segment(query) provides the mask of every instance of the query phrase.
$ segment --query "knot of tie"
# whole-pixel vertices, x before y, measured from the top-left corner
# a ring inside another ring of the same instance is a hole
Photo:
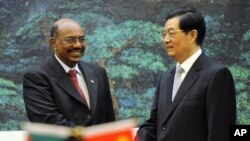
[[[74,69],[73,69],[68,72],[71,78],[77,78],[77,71]]]
[[[184,69],[180,66],[179,65],[176,69],[176,73],[178,74],[182,74],[184,71]]]

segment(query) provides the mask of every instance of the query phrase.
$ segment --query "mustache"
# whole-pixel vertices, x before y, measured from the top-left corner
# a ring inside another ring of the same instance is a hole
[[[74,51],[78,51],[85,52],[85,48],[69,48],[68,51],[70,52]]]

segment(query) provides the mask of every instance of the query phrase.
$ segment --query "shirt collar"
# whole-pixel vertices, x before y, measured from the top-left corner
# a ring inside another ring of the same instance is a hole
[[[74,69],[78,72],[77,73],[81,74],[81,71],[80,71],[78,63],[72,68],[71,68],[68,66],[62,61],[58,58],[56,54],[55,53],[55,57],[60,64],[62,66],[66,73],[68,73],[70,70]]]
[[[199,48],[195,53],[186,60],[181,64],[180,65],[177,61],[176,67],[180,66],[179,65],[183,68],[185,72],[188,72],[194,63],[198,58],[201,54],[202,52],[201,48],[200,50]]]

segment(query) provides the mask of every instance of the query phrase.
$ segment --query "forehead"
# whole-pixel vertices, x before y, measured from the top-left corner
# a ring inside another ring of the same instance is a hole
[[[68,36],[82,36],[84,35],[84,31],[81,26],[75,23],[71,22],[67,23],[63,23],[58,25],[58,30],[59,36],[65,36],[63,37]]]
[[[179,29],[179,27],[180,17],[178,16],[179,17],[174,17],[170,19],[167,20],[165,24],[165,30],[174,29]]]

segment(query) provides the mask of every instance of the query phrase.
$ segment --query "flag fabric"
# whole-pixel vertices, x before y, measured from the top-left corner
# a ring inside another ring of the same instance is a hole
[[[98,125],[86,128],[84,132],[83,140],[86,141],[133,141],[134,136],[133,133],[133,127],[137,126],[136,125],[136,121],[132,119],[133,120],[129,119],[131,120],[126,120],[114,122],[108,123],[102,125]]]
[[[123,120],[107,123],[92,126],[86,127],[81,127],[71,128],[62,126],[45,124],[37,123],[25,123],[24,125],[24,129],[28,131],[28,134],[27,141],[132,141],[134,140],[133,129],[136,125],[136,120],[134,119],[126,119],[128,120]]]
[[[70,133],[71,129],[67,127],[54,125],[45,124],[37,123],[24,123],[23,128],[28,131],[27,141],[65,141],[70,135]]]
[[[31,134],[28,138],[28,141],[65,141],[66,140],[66,136],[64,139],[64,137],[49,135],[35,134],[33,134],[32,132]]]
[[[131,130],[127,129],[125,130],[115,131],[108,133],[102,134],[98,134],[93,136],[85,137],[82,139],[85,141],[132,141],[133,139]]]

